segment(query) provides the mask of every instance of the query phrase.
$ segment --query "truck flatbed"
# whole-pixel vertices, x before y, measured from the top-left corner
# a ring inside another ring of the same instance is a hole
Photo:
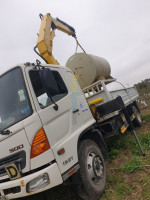
[[[88,102],[90,102],[101,97],[104,100],[97,105],[101,105],[115,99],[120,95],[125,105],[126,106],[127,106],[133,102],[137,100],[138,96],[139,96],[137,91],[135,87],[131,87],[127,88],[124,87],[123,89],[114,90],[110,91],[107,89],[106,84],[110,83],[116,80],[117,79],[106,79],[108,80],[103,80],[97,81],[97,82],[93,84],[88,87],[87,87],[82,90],[84,93]],[[118,111],[112,112],[102,117],[99,121],[100,122],[101,122],[108,119],[113,117],[119,114],[119,109]]]

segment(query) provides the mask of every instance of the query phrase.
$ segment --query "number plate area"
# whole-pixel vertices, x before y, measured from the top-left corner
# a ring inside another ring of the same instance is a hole
[[[5,166],[5,169],[10,179],[10,180],[14,180],[20,178],[21,176],[21,175],[15,163],[11,163],[11,164]]]

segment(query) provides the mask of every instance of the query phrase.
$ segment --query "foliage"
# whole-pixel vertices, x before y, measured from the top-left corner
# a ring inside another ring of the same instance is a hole
[[[139,96],[142,96],[146,93],[150,93],[150,79],[146,79],[134,85],[137,89],[139,94],[141,95]]]

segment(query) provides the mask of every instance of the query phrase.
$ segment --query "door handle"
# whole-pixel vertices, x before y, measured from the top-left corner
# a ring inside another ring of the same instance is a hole
[[[73,110],[73,113],[75,113],[79,111],[79,109],[75,109],[77,110]]]

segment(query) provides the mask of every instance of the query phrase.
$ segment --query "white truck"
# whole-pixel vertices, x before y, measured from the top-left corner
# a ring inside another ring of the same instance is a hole
[[[107,149],[104,138],[117,134],[119,130],[124,133],[129,125],[133,130],[133,123],[141,126],[141,116],[136,101],[138,94],[134,87],[111,92],[107,90],[106,83],[114,81],[109,74],[101,71],[104,66],[109,71],[108,64],[104,59],[85,54],[76,54],[68,61],[67,68],[59,65],[40,64],[40,62],[19,64],[11,68],[4,73],[0,75],[0,196],[4,199],[12,199],[32,195],[54,187],[62,183],[71,176],[78,193],[82,199],[98,200],[104,192],[106,180],[106,173],[105,160],[108,158]],[[78,56],[84,60],[91,59],[91,65],[93,69],[83,81],[83,69],[89,71],[89,68],[85,69],[83,65],[88,66],[88,64],[83,61],[82,65],[82,69],[78,71],[76,65],[76,60]],[[133,131],[144,155],[144,153],[134,130]],[[100,69],[93,76],[92,71]],[[84,88],[79,87],[82,82]],[[96,79],[91,80],[96,75]]]

